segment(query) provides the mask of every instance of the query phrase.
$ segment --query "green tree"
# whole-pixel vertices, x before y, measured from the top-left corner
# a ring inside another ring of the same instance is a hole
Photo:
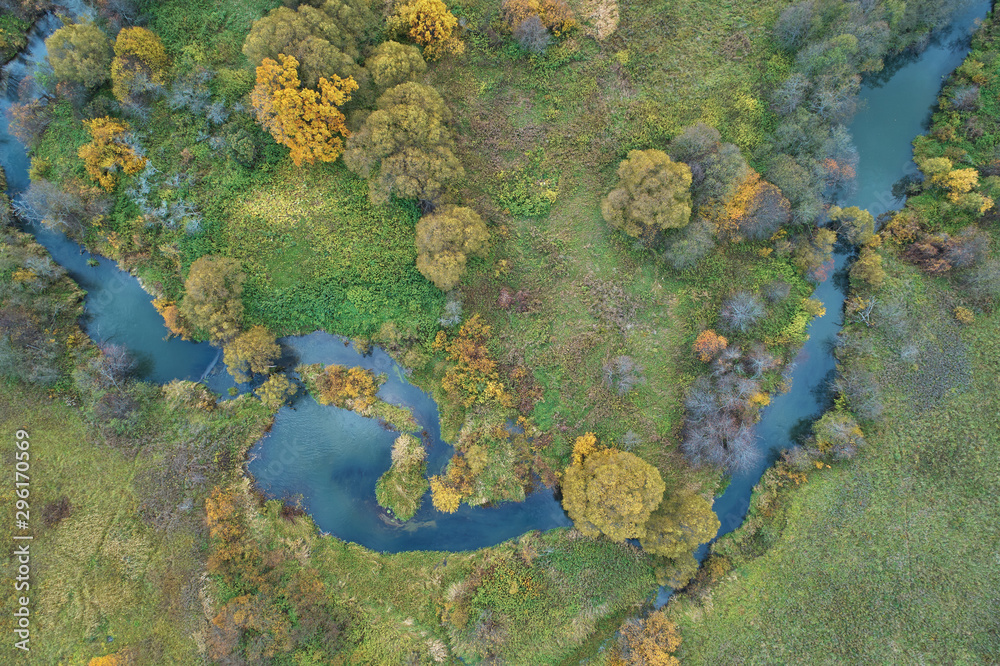
[[[279,7],[254,23],[244,42],[243,51],[252,65],[257,66],[267,58],[278,60],[279,54],[293,55],[298,62],[302,79],[306,87],[315,87],[321,77],[336,75],[342,78],[352,77],[360,83],[365,81],[364,71],[356,62],[360,55],[359,45],[368,41],[376,23],[375,15],[363,0],[330,0],[317,7],[310,4],[303,4],[294,9]]]
[[[230,373],[238,383],[249,382],[251,374],[260,374],[269,373],[275,361],[280,357],[281,351],[274,335],[263,326],[257,325],[238,335],[224,347],[224,360]]]
[[[283,405],[288,398],[295,394],[296,390],[296,386],[291,382],[285,374],[279,373],[270,376],[255,392],[262,403],[270,409],[276,410]]]
[[[180,314],[196,329],[216,341],[230,340],[238,333],[243,314],[243,307],[241,299],[242,287],[245,277],[237,260],[223,257],[202,256],[192,264],[185,283],[185,294],[179,305]]]
[[[453,152],[454,142],[451,131],[446,126],[452,115],[435,88],[410,81],[390,89],[377,100],[377,110],[370,114],[359,131],[350,136],[344,156],[345,164],[354,172],[369,179],[370,195],[373,202],[384,203],[392,196],[432,202],[440,197],[448,185],[464,176],[464,170]]]
[[[615,541],[646,537],[646,524],[652,512],[660,503],[666,487],[657,469],[633,454],[612,449],[607,449],[586,455],[581,464],[568,466],[563,481],[563,505],[578,529],[586,535],[595,537],[602,533]]]
[[[480,216],[469,207],[447,206],[421,218],[416,227],[417,269],[443,291],[448,291],[457,285],[465,269],[468,257],[480,254],[485,247],[489,235],[485,224]]]
[[[720,523],[709,502],[699,495],[691,493],[679,493],[664,499],[650,517],[646,524],[646,536],[641,539],[642,548],[650,553],[671,558],[678,558],[695,550],[699,545],[712,539],[718,531]]]
[[[112,54],[111,41],[94,23],[86,23],[71,24],[57,30],[45,41],[49,61],[57,78],[63,81],[79,82],[87,88],[94,88],[108,80]]]
[[[886,273],[882,265],[882,257],[875,251],[870,248],[863,248],[858,259],[852,265],[850,271],[850,277],[852,281],[863,281],[872,288],[876,289],[882,286],[886,278]]]
[[[829,216],[832,221],[839,224],[847,239],[853,245],[864,245],[871,241],[875,233],[875,223],[874,218],[868,211],[855,206],[844,209],[833,205],[829,210]]]
[[[381,91],[408,81],[412,81],[425,72],[427,66],[417,47],[410,45],[406,45],[393,41],[388,41],[379,45],[365,62],[367,68],[376,87]]]
[[[672,161],[662,150],[632,150],[618,168],[619,185],[603,200],[601,208],[604,219],[615,228],[621,229],[631,236],[651,241],[660,230],[684,227],[691,219],[691,170],[686,164]]]

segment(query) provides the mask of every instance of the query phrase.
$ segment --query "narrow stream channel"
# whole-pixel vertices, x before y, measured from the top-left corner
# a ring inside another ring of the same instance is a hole
[[[389,449],[396,434],[347,410],[320,406],[307,396],[300,396],[292,406],[280,409],[271,433],[253,448],[248,468],[262,489],[273,497],[299,496],[321,530],[376,550],[467,550],[492,545],[533,529],[543,530],[571,524],[550,491],[537,492],[521,503],[488,508],[463,507],[454,515],[435,512],[427,499],[415,518],[402,528],[389,523],[374,501],[374,482],[389,465]],[[913,170],[910,141],[920,134],[939,93],[942,80],[963,60],[975,19],[985,17],[991,2],[982,1],[956,19],[947,38],[902,67],[881,87],[866,86],[862,94],[863,106],[851,128],[860,153],[857,193],[841,205],[866,207],[875,215],[900,205],[891,195],[892,183]],[[138,281],[105,258],[91,256],[63,234],[30,222],[28,229],[87,292],[84,327],[95,340],[122,343],[140,360],[144,379],[161,383],[177,378],[204,380],[219,393],[232,385],[215,347],[166,338],[167,330]],[[764,412],[756,431],[766,455],[759,466],[735,477],[713,506],[721,521],[720,536],[737,528],[745,517],[753,487],[781,450],[793,445],[792,432],[819,416],[826,400],[826,387],[835,365],[830,349],[842,324],[843,282],[835,276],[818,286],[814,296],[825,304],[828,313],[810,324],[810,337],[797,358],[790,393],[776,396]],[[401,368],[380,349],[364,357],[336,336],[318,333],[281,340],[296,361],[359,365],[389,375],[379,395],[390,402],[409,406],[428,435],[431,474],[443,468],[453,449],[440,439],[437,407],[429,395],[408,383]],[[23,147],[7,134],[6,110],[16,99],[17,84],[45,57],[44,39],[61,24],[49,15],[35,26],[27,49],[4,69],[4,89],[0,104],[0,163],[6,170],[12,197],[28,188],[28,161]],[[836,271],[842,272],[849,254],[836,254]],[[85,13],[84,5],[74,1],[69,8],[71,14]],[[670,590],[660,589],[658,603],[665,602]]]

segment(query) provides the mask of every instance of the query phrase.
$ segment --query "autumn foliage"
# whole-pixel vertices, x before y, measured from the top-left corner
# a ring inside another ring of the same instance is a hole
[[[609,666],[679,666],[680,662],[673,654],[682,642],[678,627],[667,618],[663,610],[657,610],[644,619],[633,619],[628,621],[621,627],[617,644],[609,662]]]
[[[396,15],[389,19],[390,29],[404,32],[417,43],[424,46],[424,56],[430,60],[435,60],[446,54],[461,55],[466,47],[454,32],[458,22],[456,17],[448,11],[447,7],[442,0],[411,0],[399,8]]]
[[[192,264],[185,283],[185,295],[178,306],[180,315],[196,330],[204,331],[211,340],[225,341],[234,337],[239,331],[243,315],[242,288],[245,277],[237,260],[223,257],[203,256]]]
[[[586,535],[595,537],[602,533],[615,541],[646,537],[646,521],[662,500],[665,485],[657,469],[633,454],[612,449],[604,449],[585,456],[579,464],[571,464],[565,471],[563,482],[563,505],[576,527]]]
[[[603,217],[610,225],[623,231],[633,237],[652,240],[659,231],[687,226],[691,213],[691,170],[685,163],[672,161],[662,150],[632,150],[618,168],[619,185],[609,193],[602,202],[601,209]]]
[[[290,157],[295,165],[334,161],[343,151],[343,137],[349,136],[344,116],[338,108],[350,100],[350,94],[359,87],[353,78],[342,79],[332,74],[332,82],[324,78],[319,78],[319,92],[301,86],[297,71],[298,61],[292,56],[279,55],[280,63],[267,57],[257,69],[256,85],[251,94],[251,101],[256,119],[277,141],[291,150]]]
[[[141,86],[163,84],[169,60],[163,45],[159,38],[149,30],[139,27],[133,27],[120,30],[114,46],[114,58],[111,64],[112,92],[119,101],[125,102],[130,101]]]
[[[491,402],[495,402],[505,406],[511,406],[512,399],[500,379],[496,363],[487,346],[491,327],[483,323],[477,313],[463,324],[456,337],[450,341],[444,332],[440,331],[434,345],[435,349],[445,351],[451,364],[442,381],[443,388],[451,395],[461,400],[465,407]]]
[[[337,365],[328,365],[315,381],[317,401],[321,404],[349,408],[356,411],[364,411],[374,403],[379,384],[371,371],[358,367],[348,367]]]
[[[726,338],[709,329],[701,332],[696,339],[693,348],[699,359],[704,362],[709,362],[720,352],[725,349],[728,343]]]
[[[224,360],[230,373],[237,382],[248,382],[252,373],[260,374],[268,372],[280,355],[281,351],[274,335],[263,326],[257,325],[235,337],[224,349]]]
[[[116,173],[120,170],[132,175],[142,170],[146,163],[146,159],[137,155],[134,148],[125,140],[130,127],[127,123],[108,117],[82,121],[92,137],[91,142],[80,147],[77,155],[83,159],[85,168],[89,176],[109,192],[113,190],[117,182]]]
[[[421,218],[416,227],[417,269],[443,291],[448,291],[456,286],[465,270],[468,257],[482,253],[489,236],[485,223],[479,215],[469,207],[447,206]]]

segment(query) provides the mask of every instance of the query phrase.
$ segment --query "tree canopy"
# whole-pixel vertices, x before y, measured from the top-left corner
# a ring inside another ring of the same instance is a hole
[[[251,374],[261,374],[268,373],[275,362],[280,356],[281,351],[273,333],[262,326],[257,325],[236,336],[224,349],[224,360],[230,373],[236,381],[241,383],[249,381]]]
[[[718,531],[720,523],[709,502],[699,495],[690,493],[679,493],[665,497],[660,505],[651,515],[646,525],[646,534],[641,540],[642,548],[650,553],[672,558],[679,557],[696,549],[699,545],[712,539]]]
[[[231,339],[238,333],[243,314],[243,305],[241,300],[242,288],[245,277],[237,260],[223,257],[203,256],[192,264],[185,283],[185,294],[179,306],[180,313],[194,328],[208,335],[212,340],[223,341]]]
[[[612,449],[605,449],[585,456],[581,464],[573,464],[566,469],[563,481],[563,504],[577,528],[589,537],[603,533],[615,541],[646,537],[646,522],[663,497],[665,485],[658,470],[634,454]]]
[[[119,33],[114,46],[114,56],[111,66],[112,92],[118,100],[124,102],[134,101],[134,97],[149,86],[162,85],[169,59],[159,37],[144,27],[123,28]]]
[[[421,218],[416,227],[417,269],[441,290],[448,291],[457,285],[465,269],[468,257],[480,254],[485,247],[489,235],[483,219],[469,207],[447,206]]]
[[[111,41],[94,23],[86,22],[67,25],[55,31],[45,42],[49,61],[57,78],[64,81],[78,82],[87,88],[94,88],[107,81],[112,57]]]
[[[120,170],[130,174],[138,173],[146,165],[146,159],[136,154],[135,147],[126,139],[131,127],[127,123],[108,117],[82,121],[93,139],[78,149],[78,156],[83,159],[85,168],[89,176],[109,192],[113,190],[117,182],[116,173]]]
[[[372,53],[365,63],[375,85],[379,90],[383,91],[389,88],[414,79],[426,71],[427,66],[417,47],[410,45],[406,45],[393,41],[386,41],[378,46]]]
[[[330,0],[317,7],[309,4],[301,4],[294,10],[287,7],[279,7],[254,23],[243,44],[243,52],[252,65],[258,65],[268,58],[278,61],[279,53],[294,56],[299,64],[301,76],[306,86],[311,88],[317,86],[320,78],[336,75],[342,78],[352,77],[361,83],[364,78],[364,71],[356,62],[360,55],[359,45],[367,41],[376,24],[375,16],[364,0]]]
[[[691,170],[686,164],[672,161],[663,151],[655,150],[632,150],[618,168],[619,183],[602,202],[602,214],[608,223],[634,237],[651,240],[659,230],[684,227],[691,219]]]
[[[347,168],[364,177],[369,177],[370,195],[374,202],[386,202],[391,195],[434,202],[443,194],[447,185],[464,176],[464,170],[453,152],[454,142],[451,131],[445,126],[452,116],[439,93],[433,87],[409,81],[391,88],[378,99],[376,111],[370,114],[361,128],[350,137],[344,157]]]
[[[296,166],[317,161],[329,162],[335,160],[343,151],[343,137],[348,135],[344,116],[338,108],[349,100],[351,93],[358,87],[353,78],[344,79],[332,74],[332,82],[324,78],[319,78],[319,92],[301,87],[297,72],[297,60],[291,56],[279,55],[280,63],[267,57],[257,69],[257,83],[251,94],[254,115],[260,124],[272,134],[276,141],[290,148],[290,157]]]
[[[389,29],[399,32],[404,32],[417,43],[424,46],[424,55],[431,60],[435,60],[446,54],[459,55],[464,52],[465,45],[456,35],[457,18],[449,11],[442,0],[410,0],[398,8],[397,13],[389,19]]]

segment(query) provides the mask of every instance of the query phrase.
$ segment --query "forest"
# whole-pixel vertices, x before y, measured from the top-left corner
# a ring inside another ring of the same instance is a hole
[[[981,22],[965,59],[944,83],[925,132],[913,138],[913,167],[892,188],[898,211],[846,205],[857,189],[862,155],[850,132],[866,88],[878,87],[943,39],[940,31],[971,4],[919,0],[781,0],[620,3],[616,0],[214,0],[104,0],[61,6],[48,0],[0,0],[0,61],[16,62],[49,15],[58,19],[37,65],[7,91],[7,130],[31,158],[23,189],[0,167],[0,418],[4,432],[30,431],[33,463],[33,664],[607,664],[882,662],[987,663],[1000,659],[1000,585],[996,567],[999,422],[996,386],[1000,165],[1000,27]],[[384,471],[368,492],[394,530],[419,530],[427,513],[445,518],[555,492],[571,527],[538,530],[476,550],[381,552],[325,532],[299,497],[270,497],[247,471],[251,449],[303,399],[376,421],[393,436]],[[211,344],[232,386],[221,396],[198,377],[154,383],[128,346],[89,327],[94,307],[73,275],[50,256],[38,229],[59,233],[138,278],[170,339]],[[382,349],[436,405],[441,439],[454,451],[439,465],[415,410],[388,397],[386,373],[337,363],[288,362],[288,335],[334,333],[365,356]],[[788,446],[761,441],[760,423],[781,398],[800,391],[801,350],[823,318],[842,320],[816,414],[798,414]],[[730,533],[719,498],[759,470],[746,520]],[[3,540],[14,538],[14,485],[5,484]],[[7,586],[0,626],[11,634],[19,596]],[[847,291],[843,307],[817,298],[819,286],[836,282]],[[3,572],[13,581],[18,560],[8,553]]]

